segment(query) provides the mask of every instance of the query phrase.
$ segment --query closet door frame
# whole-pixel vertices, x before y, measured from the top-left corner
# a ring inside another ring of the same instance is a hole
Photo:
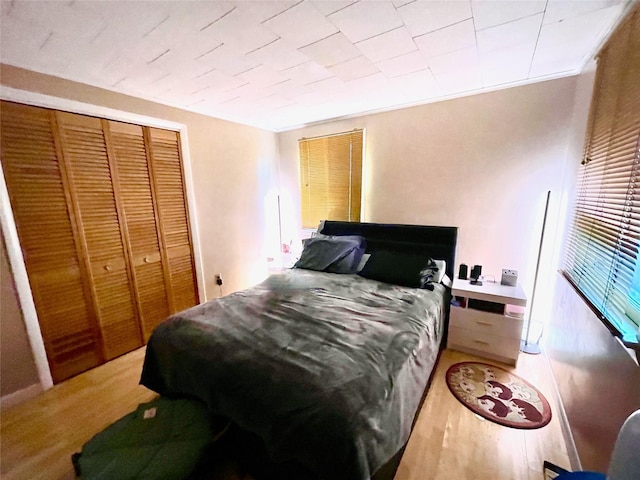
[[[137,124],[142,126],[160,128],[179,132],[184,185],[186,196],[188,220],[191,237],[197,289],[200,300],[203,301],[207,298],[203,273],[201,248],[198,230],[193,181],[188,143],[187,125],[179,123],[110,108],[3,86],[0,90],[0,99],[40,107],[99,117],[104,119]],[[53,386],[53,381],[45,350],[44,343],[27,274],[26,266],[19,241],[14,217],[11,208],[4,174],[0,164],[0,219],[3,234],[29,341],[35,361],[42,390],[47,390]]]

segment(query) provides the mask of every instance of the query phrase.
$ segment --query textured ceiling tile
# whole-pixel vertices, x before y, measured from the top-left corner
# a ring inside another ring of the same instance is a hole
[[[427,58],[440,55],[460,49],[470,47],[476,45],[476,41],[474,28],[472,20],[467,20],[434,32],[430,33],[414,38],[416,43],[423,54]]]
[[[428,65],[419,51],[415,51],[410,53],[380,62],[376,63],[379,69],[389,78],[401,76],[421,70],[427,69]]]
[[[599,43],[599,39],[605,35],[612,20],[619,17],[623,8],[622,4],[607,8],[555,23],[543,25],[531,68],[531,76],[537,76],[551,74],[554,70],[575,71],[581,67]]]
[[[330,69],[337,77],[346,82],[347,81],[353,80],[371,75],[380,71],[370,60],[363,56],[359,57],[337,65],[328,68]]]
[[[386,1],[382,2],[369,1],[371,2],[360,2],[356,3],[336,12],[328,17],[331,22],[335,25],[354,43],[361,41],[402,26],[403,23],[395,8],[391,3]]]
[[[101,13],[107,24],[106,28],[95,32],[94,38],[106,37],[110,41],[118,45],[127,45],[133,42],[137,42],[163,21],[168,15],[167,11],[160,5],[150,2],[138,2],[134,1],[124,2],[99,2],[81,1],[73,3],[73,8],[82,11],[88,10],[92,12]],[[70,34],[76,34],[72,28],[64,27]]]
[[[556,22],[585,14],[597,10],[620,4],[624,0],[580,0],[576,1],[566,0],[549,0],[545,11],[544,24]]]
[[[345,88],[347,91],[358,92],[366,92],[377,91],[389,85],[389,79],[381,73],[379,72],[367,76],[350,81],[345,84]]]
[[[527,80],[536,44],[535,40],[527,44],[522,44],[484,53],[480,52],[480,64],[484,86],[493,86],[513,82]]]
[[[325,94],[330,93],[336,94],[345,90],[345,83],[340,79],[334,76],[307,85],[312,89],[313,93],[321,93]],[[301,96],[306,98],[306,95]]]
[[[262,48],[256,50],[247,55],[248,59],[267,66],[275,70],[284,70],[309,61],[308,57],[290,45],[285,41],[281,39]]]
[[[357,43],[356,47],[373,62],[377,62],[409,53],[418,49],[416,45],[406,28],[402,27]]]
[[[239,9],[235,7],[231,12],[216,21],[201,31],[210,33],[243,54],[245,54],[262,47],[278,39],[278,36],[262,25],[246,22]]]
[[[546,0],[540,0],[531,1],[527,0],[517,1],[472,0],[472,6],[475,22],[476,29],[480,30],[544,12],[546,4]]]
[[[477,92],[479,87],[521,83],[528,72],[528,81],[576,73],[615,25],[628,3],[621,0],[548,0],[535,55],[531,55],[544,2],[524,1],[415,0],[331,1],[317,0],[137,1],[68,0],[63,2],[1,1],[0,60],[6,63],[239,122],[277,130],[290,126],[448,95]],[[301,49],[297,42],[319,39]],[[410,50],[412,35],[418,50]],[[318,39],[320,34],[342,30]]]
[[[288,1],[282,0],[271,0],[269,1],[245,1],[237,2],[236,5],[240,11],[249,21],[253,21],[256,23],[262,23],[272,18],[297,4],[301,0],[292,0]]]
[[[20,52],[6,52],[2,48],[2,61],[7,63],[40,72],[59,76],[67,78],[69,67],[72,63],[71,51],[63,54],[51,55],[38,48],[26,48]],[[53,36],[47,36],[47,42],[52,40]],[[3,38],[5,29],[3,26],[2,32]],[[8,34],[15,38],[12,32]]]
[[[0,56],[1,62],[15,65],[21,65],[21,59],[31,56],[35,56],[40,49],[49,39],[52,34],[52,32],[37,25],[15,19],[6,22],[4,18],[0,29]]]
[[[535,43],[539,35],[542,23],[543,14],[541,13],[497,26],[481,30],[476,33],[478,49],[480,53],[489,52],[493,50],[505,48],[511,45],[516,45],[522,43]]]
[[[459,71],[461,75],[470,70],[476,70],[479,66],[479,62],[477,50],[475,47],[470,47],[427,59],[430,68],[436,77],[446,74],[452,74]]]
[[[276,71],[260,64],[259,66],[237,75],[241,78],[247,81],[252,85],[258,87],[266,87],[291,79],[288,74]]]
[[[213,68],[216,68],[227,74],[236,75],[256,67],[260,64],[257,59],[245,56],[233,46],[222,42],[220,45],[213,48],[208,52],[196,58],[196,61]]]
[[[83,11],[72,7],[70,3],[38,1],[11,1],[12,8],[8,10],[9,16],[38,25],[49,30],[56,30],[59,35],[63,36],[71,34],[84,40],[90,39],[107,25],[101,14]]]
[[[193,81],[198,82],[202,85],[208,85],[213,91],[227,92],[243,85],[247,83],[247,80],[238,76],[234,76],[228,75],[218,70],[213,70],[203,75],[203,76],[194,78]]]
[[[278,36],[285,39],[295,47],[301,47],[316,42],[337,32],[337,28],[321,13],[312,5],[307,2],[302,2],[267,21],[262,24]]]
[[[327,16],[339,10],[343,9],[352,4],[358,0],[312,0],[311,4],[312,3],[323,15]]]
[[[465,71],[463,74],[458,74],[454,73],[435,75],[436,79],[441,91],[445,95],[454,95],[477,91],[481,89],[483,85],[482,75],[479,68]]]
[[[298,82],[292,79],[285,81],[266,88],[264,91],[266,95],[279,95],[291,99],[295,99],[296,97],[310,93],[312,89],[305,85],[301,84]]]
[[[256,100],[257,106],[263,107],[268,110],[276,109],[281,108],[288,106],[293,105],[292,100],[279,95],[271,95],[260,99]]]
[[[313,62],[309,62],[284,70],[283,73],[287,75],[292,79],[301,84],[311,84],[334,76],[328,69]]]
[[[430,69],[419,70],[390,80],[390,85],[396,90],[404,92],[405,96],[407,102],[413,102],[428,99],[441,94],[440,88],[433,74]]]
[[[337,33],[312,44],[299,49],[304,54],[319,64],[327,67],[338,64],[357,57],[362,54],[360,50],[352,44],[350,40],[341,33]]]
[[[418,1],[410,3],[398,8],[398,12],[402,18],[408,30],[414,37],[440,29],[460,22],[472,18],[471,5],[469,0],[462,0],[460,1]]]
[[[396,8],[398,8],[410,3],[413,3],[417,0],[392,0],[392,2]]]

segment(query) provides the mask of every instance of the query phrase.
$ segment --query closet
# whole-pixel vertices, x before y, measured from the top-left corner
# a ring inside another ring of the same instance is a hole
[[[142,346],[148,339],[156,325],[173,313],[197,304],[198,298],[181,157],[179,133],[93,117],[1,101],[1,155],[3,171],[53,379],[58,382]]]

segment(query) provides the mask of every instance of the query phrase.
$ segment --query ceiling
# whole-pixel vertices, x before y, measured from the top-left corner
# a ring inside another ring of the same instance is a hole
[[[1,62],[224,119],[277,131],[339,117],[401,107],[579,73],[629,6],[627,0],[453,1],[412,0],[176,1],[1,1],[0,56]]]

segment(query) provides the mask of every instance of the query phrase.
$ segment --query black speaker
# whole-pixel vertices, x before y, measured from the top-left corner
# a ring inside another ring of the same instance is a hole
[[[461,279],[466,280],[467,278],[468,270],[468,266],[465,264],[461,264],[459,268],[459,274],[458,278]]]
[[[476,265],[472,268],[470,276],[472,280],[477,280],[481,275],[482,270],[482,266],[480,265]]]

